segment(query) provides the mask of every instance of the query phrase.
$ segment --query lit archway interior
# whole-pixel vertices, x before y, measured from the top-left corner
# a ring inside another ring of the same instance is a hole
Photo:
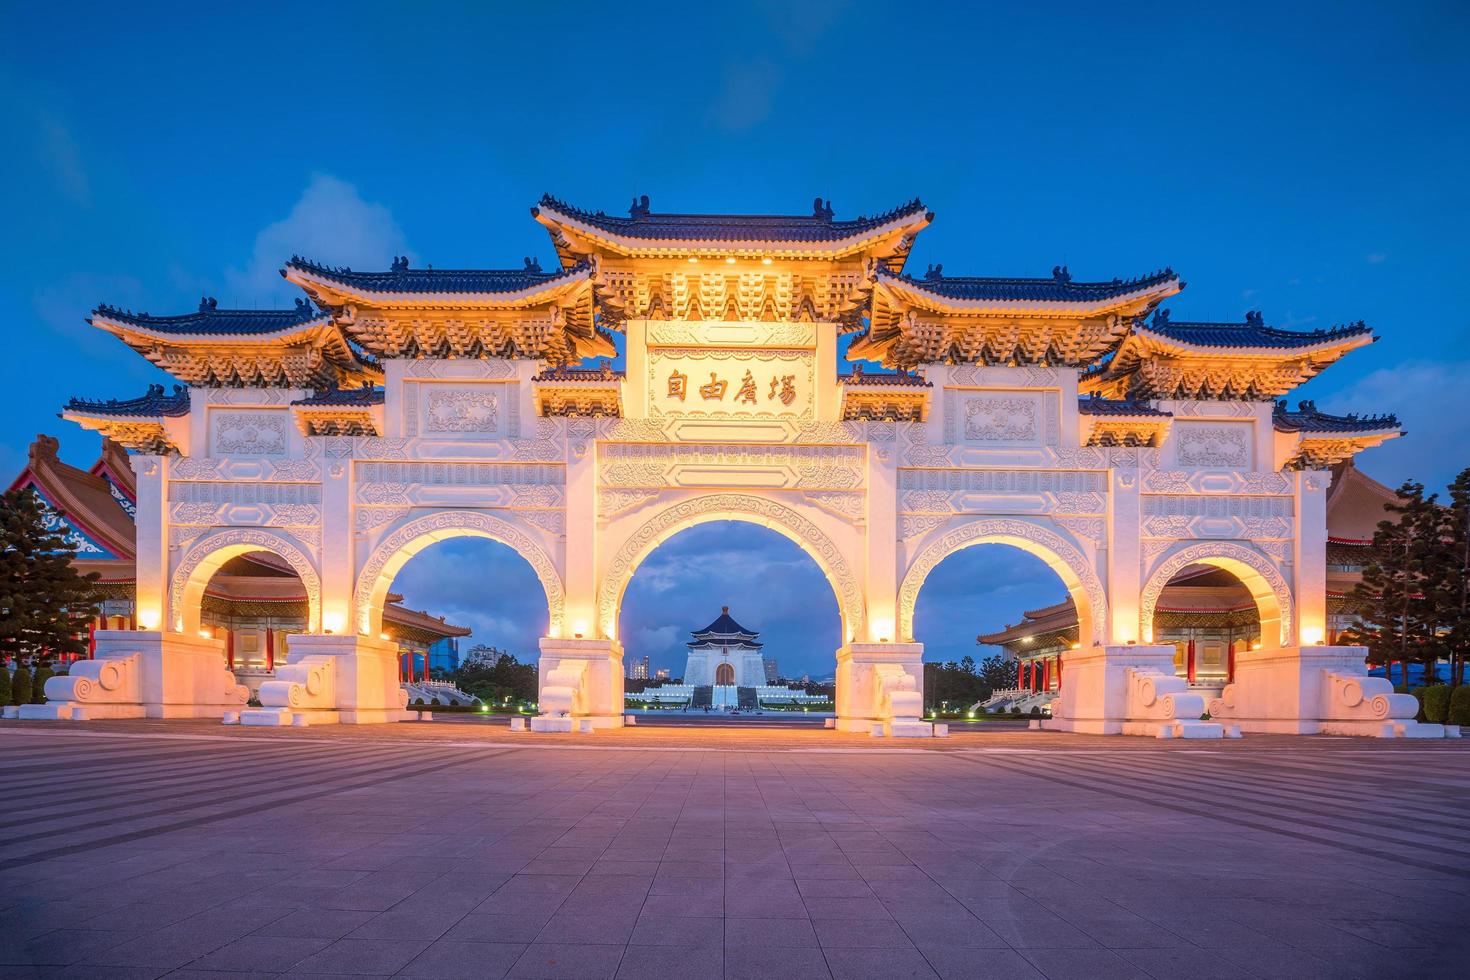
[[[1237,654],[1261,646],[1262,636],[1261,599],[1232,571],[1219,565],[1202,563],[1185,567],[1171,578],[1160,593],[1154,608],[1151,630],[1152,643],[1174,646],[1176,673],[1201,686],[1222,686],[1232,680]]]
[[[287,561],[268,551],[252,551],[224,558],[204,582],[198,601],[199,632],[224,641],[227,668],[254,693],[262,682],[272,676],[276,667],[286,662],[292,635],[310,631],[311,612],[306,585]]]
[[[835,673],[835,652],[844,640],[835,588],[813,558],[780,532],[748,522],[719,520],[703,523],[677,532],[649,553],[633,572],[619,606],[618,628],[630,692],[643,687],[645,680],[674,689],[673,681],[692,682],[682,686],[705,688],[720,684],[722,678],[750,699],[750,689],[765,685],[784,688],[783,682],[827,683]],[[726,649],[716,642],[710,653],[691,656],[691,634],[719,622],[727,607],[729,619],[758,637],[759,650]],[[708,670],[708,676],[685,677],[690,667]],[[754,672],[769,669],[771,674],[756,677]]]

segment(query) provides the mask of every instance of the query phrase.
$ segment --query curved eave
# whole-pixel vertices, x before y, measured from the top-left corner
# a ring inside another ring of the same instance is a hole
[[[958,299],[927,290],[898,276],[879,270],[876,279],[876,290],[898,306],[915,307],[938,314],[976,317],[991,316],[1021,316],[1039,318],[1082,318],[1115,313],[1125,313],[1140,309],[1176,294],[1182,290],[1183,284],[1177,276],[1089,301],[1073,300],[1032,300]]]
[[[141,425],[146,424],[162,426],[165,424],[165,416],[158,414],[135,414],[92,412],[73,409],[64,409],[58,414],[61,419],[91,428],[99,426],[123,424],[130,425]]]
[[[1249,347],[1195,344],[1155,332],[1149,327],[1140,325],[1135,327],[1132,339],[1136,339],[1137,344],[1151,354],[1183,354],[1234,359],[1281,360],[1330,353],[1338,357],[1374,342],[1376,338],[1369,331],[1316,339],[1304,338],[1304,343],[1287,346],[1257,346]]]
[[[381,291],[360,288],[315,271],[288,264],[282,271],[287,279],[333,306],[353,304],[382,309],[423,309],[430,308],[453,309],[511,310],[537,307],[559,302],[569,295],[589,290],[594,270],[589,266],[569,269],[554,278],[527,288],[503,292],[431,291]],[[579,302],[584,298],[578,294],[572,302]]]
[[[532,209],[533,216],[556,237],[570,234],[593,246],[585,250],[572,249],[573,254],[589,254],[599,248],[627,258],[727,257],[826,260],[842,259],[868,251],[892,238],[892,247],[886,252],[877,252],[883,258],[908,253],[904,238],[911,238],[933,221],[933,213],[925,211],[898,216],[887,222],[843,238],[808,242],[759,239],[697,239],[643,238],[613,233],[546,204]]]
[[[94,314],[89,321],[93,326],[108,331],[131,345],[130,336],[137,336],[150,342],[184,347],[193,346],[265,346],[308,342],[318,339],[342,339],[341,334],[328,316],[322,316],[273,331],[229,333],[223,332],[189,333],[155,329],[130,321],[111,317],[104,314]]]

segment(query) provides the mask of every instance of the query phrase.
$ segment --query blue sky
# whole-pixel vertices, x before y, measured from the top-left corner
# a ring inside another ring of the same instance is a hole
[[[9,151],[0,156],[0,187],[9,233],[0,240],[0,307],[9,348],[0,372],[9,399],[0,426],[0,468],[16,472],[35,432],[59,433],[66,458],[87,465],[97,442],[54,418],[68,395],[131,397],[160,376],[145,362],[81,321],[102,300],[161,313],[191,310],[204,292],[229,305],[285,306],[294,296],[275,271],[292,252],[356,267],[385,268],[396,253],[441,266],[517,266],[522,255],[554,256],[526,209],[545,190],[582,205],[618,210],[635,194],[649,194],[656,210],[804,211],[819,193],[843,215],[880,210],[917,195],[938,213],[911,258],[955,273],[1039,275],[1064,262],[1080,278],[1136,275],[1171,264],[1190,284],[1171,304],[1176,318],[1234,318],[1257,307],[1276,325],[1309,328],[1364,318],[1383,338],[1300,390],[1331,410],[1398,411],[1412,436],[1363,458],[1365,470],[1391,483],[1410,476],[1441,484],[1469,460],[1470,418],[1462,400],[1470,323],[1460,298],[1470,262],[1466,165],[1470,143],[1470,7],[1462,3],[1151,5],[949,6],[775,2],[751,5],[251,5],[232,10],[179,6],[6,4],[0,43],[0,117]],[[962,656],[975,632],[1057,598],[1061,587],[1039,564],[993,558],[980,548],[953,574],[971,592],[944,610],[954,639],[930,643],[937,656]],[[832,645],[819,622],[771,631],[782,615],[775,607],[748,616],[803,669],[826,674]],[[787,570],[794,547],[750,541],[750,562]],[[689,629],[704,624],[714,599],[690,592]],[[669,624],[654,616],[622,629],[656,632]],[[514,574],[495,561],[494,581]]]

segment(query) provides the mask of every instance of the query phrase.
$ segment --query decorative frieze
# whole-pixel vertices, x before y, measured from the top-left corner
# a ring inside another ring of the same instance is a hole
[[[498,432],[499,412],[499,394],[488,386],[473,386],[453,387],[437,385],[428,388],[426,401],[424,431],[430,433],[469,433],[492,434]]]
[[[599,477],[604,485],[623,487],[658,486],[720,486],[722,480],[774,489],[857,489],[865,483],[866,450],[860,447],[824,446],[694,444],[611,444],[601,447]]]
[[[285,456],[289,448],[288,434],[290,422],[289,412],[281,411],[212,410],[209,415],[211,426],[211,451],[214,456]]]
[[[1207,468],[1249,469],[1252,464],[1251,440],[1253,429],[1249,424],[1233,423],[1214,425],[1202,423],[1183,423],[1175,425],[1173,439],[1176,446],[1176,458],[1179,466]]]

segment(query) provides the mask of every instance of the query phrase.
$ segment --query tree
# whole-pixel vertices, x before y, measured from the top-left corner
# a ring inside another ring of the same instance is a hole
[[[0,662],[0,706],[6,706],[11,704],[12,685],[10,672],[4,664]]]
[[[98,573],[80,574],[72,564],[76,549],[63,530],[58,516],[29,488],[0,495],[0,658],[8,657],[16,661],[48,661],[60,655],[84,655],[87,651],[86,632],[97,611],[99,596],[96,585]]]
[[[1428,601],[1427,582],[1437,540],[1433,530],[1435,496],[1425,497],[1423,485],[1410,481],[1398,489],[1399,502],[1384,505],[1386,510],[1399,517],[1382,520],[1375,531],[1369,561],[1364,565],[1362,580],[1354,589],[1353,602],[1356,619],[1344,638],[1368,648],[1370,661],[1387,665],[1392,661],[1421,662],[1435,642],[1432,603]]]
[[[518,701],[534,701],[537,696],[537,668],[535,664],[522,664],[512,655],[492,647],[478,645],[470,650],[465,660],[454,674],[454,681],[463,690],[488,702],[510,699]]]
[[[1453,688],[1460,684],[1470,650],[1470,467],[1458,475],[1448,488],[1449,502],[1444,509],[1442,526],[1445,546],[1443,550],[1444,562],[1435,594],[1440,606],[1440,615],[1444,628],[1444,646],[1449,656],[1451,671],[1450,683]]]
[[[996,654],[984,658],[979,665],[979,674],[992,689],[1006,690],[1017,687],[1019,679],[1019,662],[1002,654]]]
[[[11,680],[11,693],[10,702],[13,706],[31,703],[32,689],[32,681],[30,671],[23,665],[17,667]]]

